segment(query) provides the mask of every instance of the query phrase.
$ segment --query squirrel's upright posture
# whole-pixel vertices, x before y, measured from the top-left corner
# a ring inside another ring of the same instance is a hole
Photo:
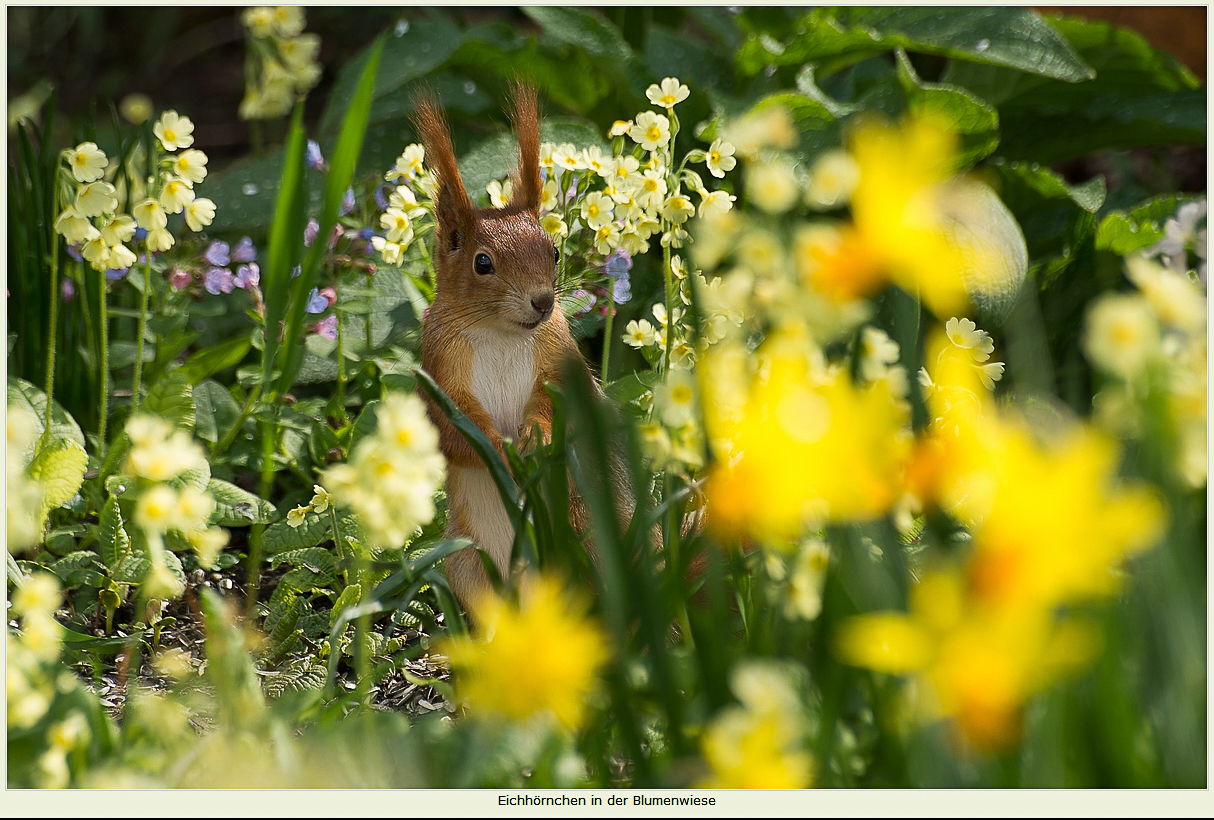
[[[423,324],[422,366],[470,419],[476,423],[500,452],[504,436],[516,440],[522,452],[536,445],[536,430],[545,443],[550,441],[553,410],[544,382],[559,383],[565,359],[583,362],[556,299],[558,251],[538,220],[542,181],[539,164],[540,141],[536,90],[521,84],[515,88],[512,118],[519,145],[519,164],[514,179],[514,198],[506,208],[475,208],[461,181],[446,119],[436,101],[429,94],[417,99],[414,118],[425,147],[427,161],[438,179],[434,198],[437,229],[434,253],[437,292]],[[448,537],[468,537],[489,554],[504,578],[508,572],[514,532],[490,473],[470,445],[433,402],[427,401],[430,416],[439,430],[441,449],[448,463],[447,492],[449,508]],[[465,606],[491,586],[476,551],[469,549],[454,553],[446,563],[451,586]],[[576,503],[570,519],[580,533],[587,527],[582,504]]]

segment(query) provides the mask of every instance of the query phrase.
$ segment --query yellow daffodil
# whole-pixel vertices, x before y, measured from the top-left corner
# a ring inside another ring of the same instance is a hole
[[[478,629],[473,636],[450,639],[440,647],[451,663],[456,692],[472,714],[496,714],[522,722],[538,714],[549,714],[564,727],[576,731],[584,722],[586,703],[597,686],[599,671],[610,657],[607,642],[600,628],[584,614],[584,606],[565,592],[561,584],[551,577],[539,576],[524,584],[518,606],[489,592],[472,607]]]

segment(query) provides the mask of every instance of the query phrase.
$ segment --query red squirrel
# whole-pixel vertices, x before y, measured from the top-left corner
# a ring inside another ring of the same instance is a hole
[[[542,442],[550,442],[553,410],[544,382],[560,383],[562,366],[569,358],[586,367],[557,301],[558,251],[539,221],[541,187],[538,107],[535,89],[520,84],[514,91],[512,122],[520,145],[513,199],[505,208],[475,208],[462,184],[445,115],[432,95],[418,97],[413,117],[438,184],[434,196],[437,229],[434,250],[436,294],[423,325],[422,367],[501,452],[504,437],[516,440],[522,453]],[[448,537],[469,537],[491,557],[504,578],[508,575],[514,533],[498,492],[483,462],[442,411],[427,398],[428,413],[438,429],[441,449],[447,461]],[[476,551],[467,548],[447,559],[447,573],[452,589],[465,607],[492,587]],[[579,533],[585,532],[588,522],[583,503],[572,498],[569,519]]]

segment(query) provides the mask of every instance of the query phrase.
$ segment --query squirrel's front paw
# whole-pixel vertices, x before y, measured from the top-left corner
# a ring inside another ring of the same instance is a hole
[[[518,451],[522,453],[527,453],[539,446],[550,442],[550,431],[543,426],[541,422],[530,420],[520,425],[517,431]]]

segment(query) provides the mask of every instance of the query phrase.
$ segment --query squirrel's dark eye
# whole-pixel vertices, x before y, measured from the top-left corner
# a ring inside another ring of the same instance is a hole
[[[557,248],[554,243],[553,247],[554,251],[554,260],[558,265],[560,261],[560,252],[558,248]]]
[[[479,275],[489,275],[495,272],[493,264],[489,256],[484,253],[478,253],[474,259],[474,270]]]

